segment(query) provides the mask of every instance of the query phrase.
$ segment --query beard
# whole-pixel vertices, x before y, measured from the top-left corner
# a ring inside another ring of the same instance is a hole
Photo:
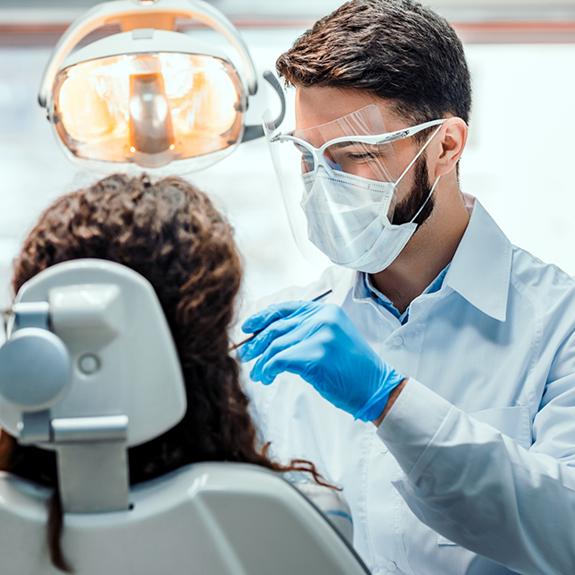
[[[420,209],[428,197],[429,199],[414,221],[418,226],[417,230],[430,216],[434,208],[434,198],[429,196],[432,187],[429,181],[429,177],[425,157],[420,157],[417,161],[414,168],[414,181],[408,196],[396,205],[394,210],[392,224],[397,225],[410,222]]]

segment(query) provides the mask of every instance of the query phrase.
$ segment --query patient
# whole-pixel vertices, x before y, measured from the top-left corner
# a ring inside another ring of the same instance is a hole
[[[203,193],[182,179],[171,177],[154,183],[146,176],[136,179],[114,174],[89,187],[62,197],[46,210],[26,240],[21,253],[16,260],[12,285],[16,294],[24,283],[49,266],[65,261],[82,258],[99,258],[119,263],[131,268],[150,281],[158,296],[175,340],[183,370],[188,400],[187,412],[180,423],[156,439],[128,450],[130,478],[132,484],[152,479],[187,464],[202,461],[231,461],[252,463],[277,471],[305,471],[322,483],[313,465],[304,461],[293,461],[288,468],[273,462],[266,456],[267,446],[258,450],[255,429],[248,414],[248,399],[240,387],[237,362],[229,355],[228,329],[233,318],[235,301],[241,282],[241,263],[229,225]],[[54,488],[48,527],[48,542],[53,564],[63,570],[70,570],[61,550],[62,515],[57,487],[55,456],[53,452],[19,445],[8,433],[0,434],[0,469]]]

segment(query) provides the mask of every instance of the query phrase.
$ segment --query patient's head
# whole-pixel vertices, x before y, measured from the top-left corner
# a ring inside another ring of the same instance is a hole
[[[122,175],[114,175],[100,181],[88,188],[63,196],[45,211],[25,242],[21,253],[15,263],[13,286],[15,294],[25,282],[49,266],[78,258],[99,258],[119,263],[132,268],[150,281],[159,298],[183,358],[206,367],[218,363],[228,350],[227,329],[232,318],[234,301],[241,281],[241,266],[230,226],[201,191],[180,178],[167,178],[152,184],[147,175],[135,180]]]
[[[241,283],[241,266],[230,226],[214,207],[206,195],[182,179],[172,177],[153,183],[145,176],[137,180],[115,174],[88,188],[63,196],[44,212],[28,237],[15,264],[13,286],[15,294],[24,283],[46,268],[61,262],[82,258],[100,258],[128,266],[149,280],[158,296],[173,334],[184,373],[188,403],[187,413],[181,422],[158,438],[129,450],[130,482],[135,483],[158,476],[189,463],[200,461],[238,461],[254,463],[278,470],[287,469],[270,461],[256,446],[256,433],[247,411],[248,399],[240,388],[237,363],[229,354],[228,329],[233,318],[234,302]],[[53,487],[57,486],[54,453],[20,445],[4,432],[0,437],[0,468]],[[50,548],[54,563],[65,567],[58,544],[61,524],[49,530]],[[51,516],[56,523],[61,518],[57,496]],[[314,472],[313,466],[303,465]]]
[[[65,261],[81,258],[100,258],[128,266],[148,279],[156,291],[172,331],[182,364],[188,397],[188,411],[183,421],[160,438],[130,451],[130,474],[132,483],[158,475],[187,463],[202,460],[230,460],[253,461],[255,435],[247,414],[247,400],[238,383],[237,363],[229,355],[228,328],[233,317],[234,303],[241,281],[241,265],[230,227],[204,193],[182,179],[172,177],[153,183],[145,176],[137,180],[115,174],[86,189],[63,196],[45,211],[25,242],[22,252],[15,262],[13,288],[16,293],[22,284],[47,267]]]

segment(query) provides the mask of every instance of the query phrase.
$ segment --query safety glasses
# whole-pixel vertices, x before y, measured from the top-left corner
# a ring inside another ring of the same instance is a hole
[[[335,171],[341,171],[352,174],[361,175],[361,170],[365,171],[365,166],[370,164],[370,170],[374,172],[373,164],[376,163],[379,167],[388,165],[391,158],[394,158],[391,143],[410,137],[426,129],[443,124],[446,119],[439,119],[408,128],[384,134],[341,136],[328,141],[319,147],[314,146],[304,138],[295,135],[299,132],[295,131],[284,134],[277,134],[270,138],[270,144],[291,142],[301,155],[301,172],[313,177],[321,165],[330,175]]]

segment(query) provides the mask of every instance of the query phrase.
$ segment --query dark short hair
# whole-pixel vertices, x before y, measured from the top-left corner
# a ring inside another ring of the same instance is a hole
[[[368,91],[381,98],[392,100],[396,113],[410,121],[419,123],[451,115],[460,117],[468,124],[471,106],[471,90],[470,77],[462,44],[455,31],[449,23],[430,9],[412,0],[353,0],[341,6],[338,10],[316,22],[312,28],[304,33],[277,61],[277,72],[291,85],[303,87],[330,87]]]

